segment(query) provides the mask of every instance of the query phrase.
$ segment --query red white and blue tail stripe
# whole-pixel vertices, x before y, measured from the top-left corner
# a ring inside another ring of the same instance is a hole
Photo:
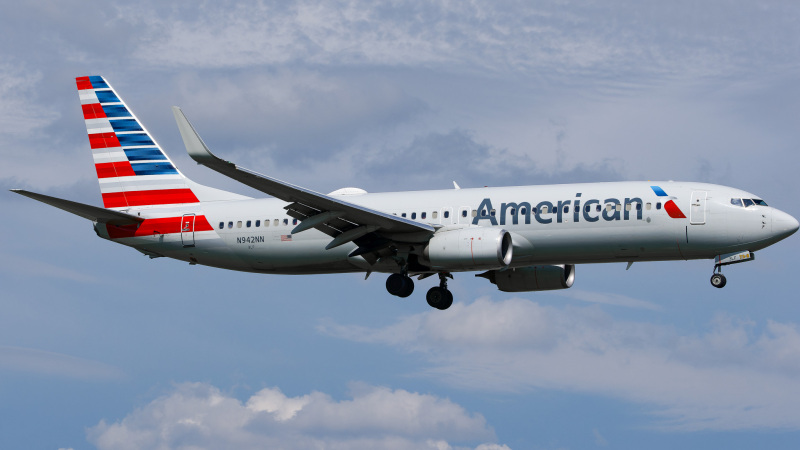
[[[86,76],[76,78],[76,82],[101,191],[104,207],[112,209],[121,209],[157,205],[173,205],[199,202],[188,181],[177,169],[129,108],[102,76]]]

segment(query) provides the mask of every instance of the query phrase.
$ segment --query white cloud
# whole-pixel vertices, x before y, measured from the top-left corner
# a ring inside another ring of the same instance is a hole
[[[621,294],[609,293],[603,293],[573,289],[568,290],[553,292],[557,295],[583,301],[611,305],[652,310],[653,311],[659,311],[663,309],[661,306],[650,302],[626,296]]]
[[[681,430],[776,429],[800,429],[800,417],[795,413],[797,400],[800,396],[800,333],[796,324],[769,321],[758,334],[754,324],[719,315],[703,335],[684,334],[674,328],[653,323],[625,321],[613,318],[595,306],[555,308],[520,299],[494,302],[484,298],[470,304],[456,303],[447,313],[429,312],[407,317],[388,327],[375,329],[327,323],[320,326],[322,332],[354,341],[384,344],[425,355],[431,366],[423,373],[466,388],[516,392],[534,389],[550,389],[585,392],[620,398],[652,406],[656,427]]]
[[[363,449],[383,448],[394,449],[452,449],[450,442],[467,442],[494,439],[494,433],[481,415],[468,413],[464,408],[448,400],[431,395],[358,384],[351,386],[352,400],[336,401],[326,394],[318,392],[296,397],[288,397],[276,388],[266,388],[254,394],[244,403],[212,386],[204,383],[185,383],[176,386],[174,391],[137,409],[118,422],[109,424],[103,421],[88,431],[89,440],[100,449],[181,448],[200,449],[204,448]],[[482,450],[501,450],[509,447],[487,443],[476,447]]]

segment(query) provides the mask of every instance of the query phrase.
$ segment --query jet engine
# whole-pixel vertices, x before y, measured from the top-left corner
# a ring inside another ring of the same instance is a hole
[[[511,262],[513,250],[511,235],[505,230],[495,228],[479,227],[470,227],[454,230],[437,232],[430,240],[424,251],[424,257],[429,261],[432,268],[448,270],[468,270],[499,269],[507,267]]]
[[[552,290],[569,288],[573,285],[575,277],[575,265],[541,265],[509,269],[501,271],[491,270],[475,276],[486,278],[503,292],[518,292]]]

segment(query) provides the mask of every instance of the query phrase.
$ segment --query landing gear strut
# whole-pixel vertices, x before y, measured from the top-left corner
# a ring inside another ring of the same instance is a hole
[[[441,310],[446,310],[453,304],[453,295],[447,288],[447,281],[446,281],[448,274],[443,273],[439,273],[440,282],[440,286],[431,288],[427,293],[426,300],[431,307]]]

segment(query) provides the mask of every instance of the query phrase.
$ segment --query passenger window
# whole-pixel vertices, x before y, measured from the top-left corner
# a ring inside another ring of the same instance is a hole
[[[294,224],[292,225],[297,225],[298,221],[298,219],[293,219],[292,223]]]
[[[411,215],[411,219],[416,219],[416,214],[417,216],[416,212],[412,212]]]
[[[270,221],[271,220],[268,219],[264,220],[264,225],[265,227],[269,227],[270,223]]]
[[[426,212],[422,212],[421,215],[421,219],[426,219]]]
[[[663,207],[662,206],[661,202],[657,202],[656,205],[656,209],[659,210]]]
[[[432,214],[432,219],[437,219],[438,217],[438,213],[437,211],[433,211]]]
[[[618,212],[622,210],[622,205],[620,204],[616,204],[616,211],[618,211]]]
[[[401,217],[405,218],[407,215],[406,213],[401,213]]]
[[[651,206],[652,206],[650,202],[648,202],[647,204],[646,202],[646,206],[645,209],[647,210],[651,210]]]
[[[472,210],[472,217],[477,217],[477,210]]]
[[[481,211],[481,217],[485,217],[487,215],[487,211],[484,209],[482,210]]]
[[[547,214],[549,210],[549,207],[545,205],[545,206],[542,207],[541,212],[543,214]]]
[[[242,228],[242,221],[237,221],[237,228]]]
[[[629,203],[625,205],[625,210],[627,211],[631,211],[632,209],[632,204]]]
[[[512,216],[515,215],[516,212],[515,208],[511,208],[510,211],[510,213]]]
[[[279,223],[279,219],[274,219],[274,224],[273,222],[274,226],[278,226],[280,222]]]
[[[490,214],[493,218],[496,214],[496,211],[497,210],[493,209],[490,212]]]
[[[743,199],[744,205],[745,207],[754,206],[754,204],[753,200],[749,199]]]
[[[526,213],[526,208],[522,207],[524,208],[520,208],[520,213],[521,215],[525,215]]]
[[[223,229],[224,227],[224,222],[220,222],[219,225],[219,229]]]
[[[249,228],[250,228],[252,223],[249,219],[246,223],[246,227]]]
[[[612,210],[613,205],[611,204],[606,204],[606,210],[607,212],[611,212]]]
[[[596,212],[601,212],[602,208],[600,204],[597,204],[596,207]]]
[[[569,213],[569,208],[570,210],[569,206],[565,206],[564,209],[564,213]]]
[[[286,219],[283,219],[283,224],[284,226],[288,226],[289,221],[288,218],[284,218]]]
[[[532,214],[536,214],[537,213],[537,209],[538,208],[534,207],[532,209]]]
[[[231,221],[228,222],[228,227],[229,229],[233,227],[233,222]]]
[[[467,210],[463,210],[462,213],[462,217],[466,218],[467,216]]]
[[[641,203],[636,203],[636,209],[637,211],[641,211],[642,210],[642,206]]]
[[[584,210],[584,212],[588,213],[589,211],[590,213],[590,205],[585,205]]]
[[[743,204],[741,199],[739,198],[732,198],[731,200],[731,204],[735,206],[738,206],[743,207]]]

